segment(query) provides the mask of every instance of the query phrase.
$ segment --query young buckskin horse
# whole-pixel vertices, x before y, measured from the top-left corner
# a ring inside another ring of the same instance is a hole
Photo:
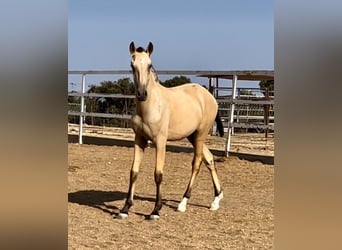
[[[153,45],[150,41],[146,49],[138,46],[137,50],[133,41],[128,48],[132,58],[131,63],[136,92],[136,114],[132,119],[132,126],[135,133],[134,152],[134,158],[130,174],[130,182],[126,201],[124,206],[117,217],[123,219],[128,216],[129,209],[133,204],[134,192],[140,166],[148,140],[150,140],[155,144],[156,150],[156,162],[154,176],[156,187],[156,195],[155,206],[148,219],[158,219],[160,210],[162,206],[161,187],[167,140],[171,141],[186,138],[190,141],[194,148],[194,157],[192,163],[192,174],[186,190],[180,203],[177,210],[183,212],[186,210],[187,201],[190,197],[193,184],[199,172],[200,166],[203,160],[210,172],[214,187],[215,198],[210,207],[211,211],[219,209],[219,202],[223,198],[223,194],[219,180],[216,171],[212,154],[204,143],[215,119],[220,135],[223,136],[223,127],[222,122],[218,114],[218,107],[215,98],[203,87],[198,84],[191,83],[171,88],[166,88],[160,84],[156,73],[152,65],[150,57],[153,51]]]

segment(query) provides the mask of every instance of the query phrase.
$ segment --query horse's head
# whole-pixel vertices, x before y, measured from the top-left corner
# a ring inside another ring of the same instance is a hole
[[[129,48],[130,53],[132,57],[131,64],[134,80],[136,91],[136,96],[139,101],[145,101],[147,98],[147,86],[150,76],[151,69],[152,67],[152,63],[150,57],[153,51],[153,45],[150,41],[149,43],[146,50],[144,48],[140,47],[136,48],[134,42],[131,42]]]

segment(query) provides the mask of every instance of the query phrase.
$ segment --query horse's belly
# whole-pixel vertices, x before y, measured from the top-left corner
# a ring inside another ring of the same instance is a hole
[[[175,112],[171,113],[169,121],[168,132],[168,140],[177,140],[182,139],[187,137],[197,130],[201,122],[201,110],[198,108],[194,107],[189,110],[187,109],[183,106],[184,107],[178,107],[174,109],[178,112]]]
[[[179,140],[187,137],[193,133],[196,129],[196,126],[192,126],[182,124],[178,125],[170,126],[168,132],[168,140],[172,141],[175,140]]]

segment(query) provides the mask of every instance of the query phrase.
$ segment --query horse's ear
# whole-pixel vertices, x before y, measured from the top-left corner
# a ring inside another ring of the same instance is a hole
[[[135,51],[136,50],[134,42],[132,41],[129,46],[130,55],[131,53],[132,55]]]
[[[152,42],[149,42],[149,43],[146,50],[149,55],[151,55],[153,51],[153,46]]]

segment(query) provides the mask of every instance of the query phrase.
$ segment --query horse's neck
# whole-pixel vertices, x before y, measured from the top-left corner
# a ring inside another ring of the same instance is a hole
[[[155,80],[153,76],[151,76],[147,87],[147,97],[146,101],[140,102],[137,103],[137,111],[143,112],[144,113],[148,112],[152,112],[156,109],[152,108],[154,107],[158,104],[159,104],[162,99],[161,97],[162,93],[162,85],[160,85],[159,81]]]

